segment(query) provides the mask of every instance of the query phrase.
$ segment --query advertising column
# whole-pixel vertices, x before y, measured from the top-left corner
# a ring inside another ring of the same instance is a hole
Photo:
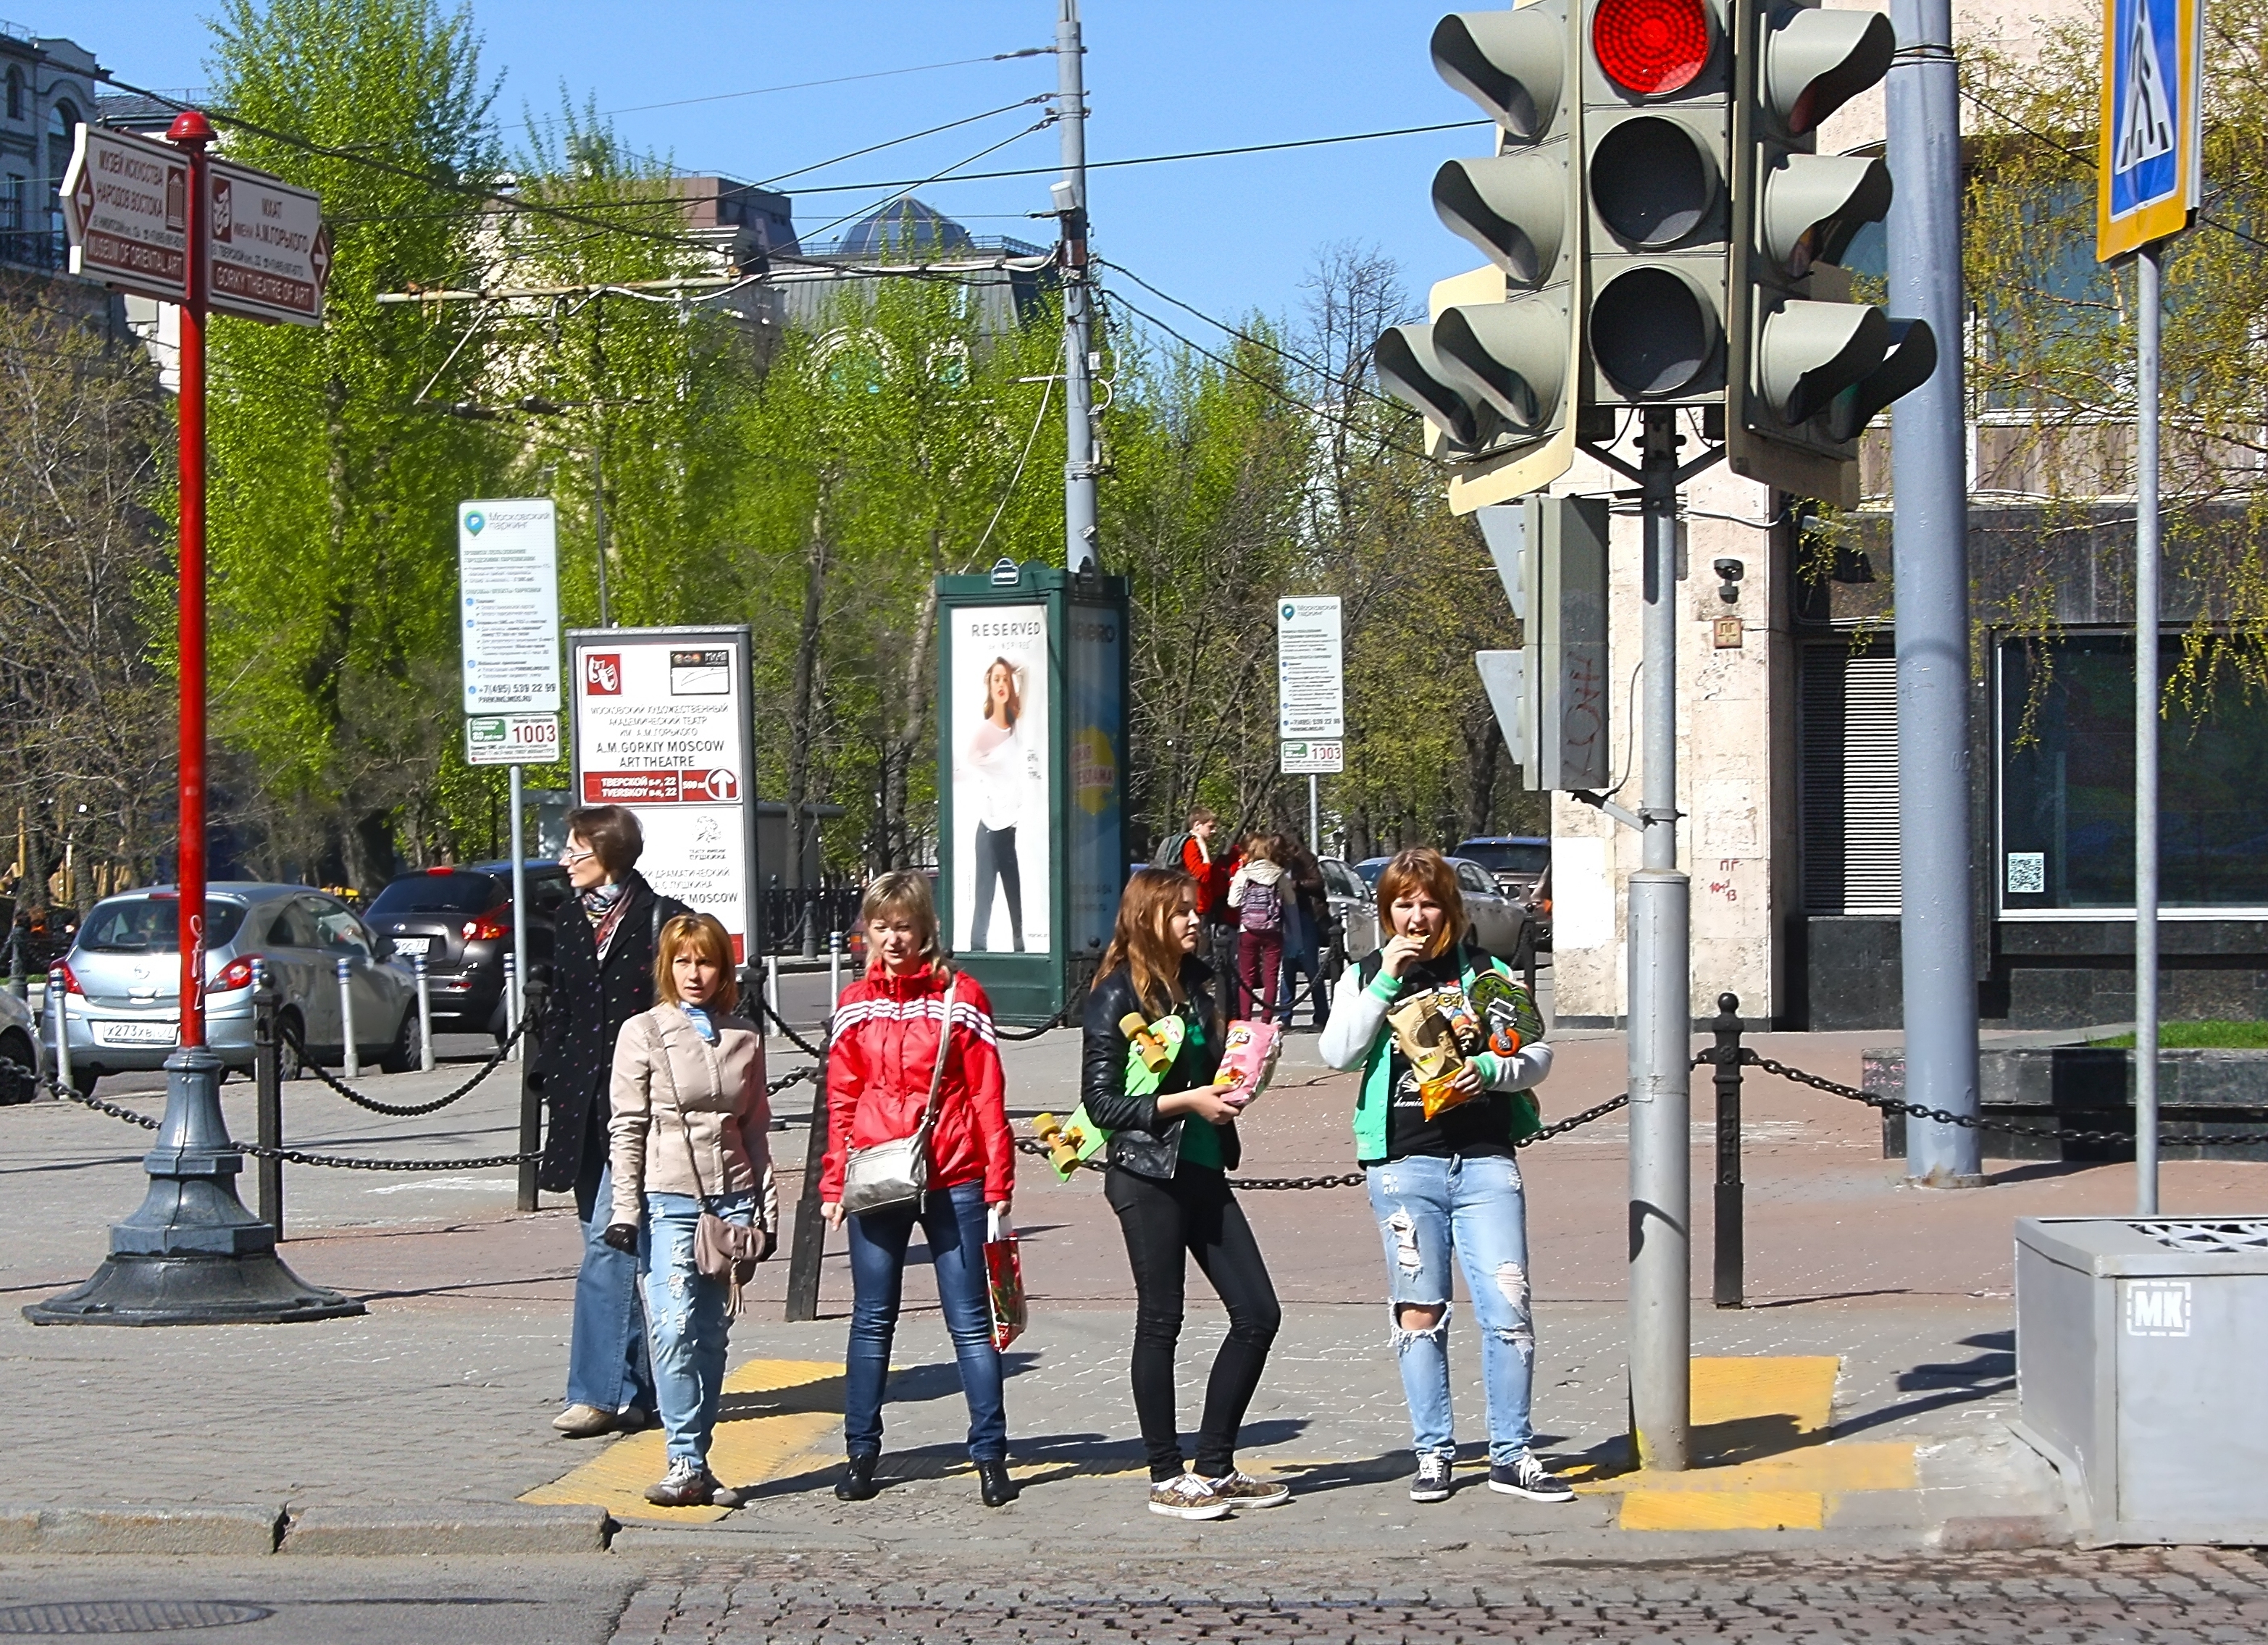
[[[745,962],[759,946],[748,628],[670,628],[574,631],[569,635],[573,709],[574,790],[578,805],[622,805],[638,816],[645,845],[637,869],[659,894],[718,918],[730,936],[735,963]]]

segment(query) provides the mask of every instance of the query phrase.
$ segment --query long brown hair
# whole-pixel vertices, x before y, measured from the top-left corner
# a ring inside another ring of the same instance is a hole
[[[1008,689],[1005,704],[998,705],[1005,716],[1005,726],[1012,730],[1020,717],[1020,696],[1016,666],[1005,657],[997,657],[984,670],[984,719],[993,720],[995,706],[992,693],[992,676],[995,670],[1005,671],[1007,676]]]
[[[1377,917],[1381,927],[1389,939],[1394,933],[1391,909],[1394,903],[1412,889],[1423,889],[1447,915],[1441,931],[1424,957],[1431,961],[1454,948],[1469,927],[1454,871],[1439,851],[1423,846],[1408,848],[1397,853],[1381,872],[1377,886]]]
[[[1097,976],[1108,976],[1122,963],[1127,965],[1134,991],[1145,1011],[1155,1014],[1184,999],[1180,970],[1185,955],[1168,931],[1169,921],[1197,894],[1196,879],[1177,867],[1148,867],[1132,875],[1123,896],[1112,939],[1101,961]]]

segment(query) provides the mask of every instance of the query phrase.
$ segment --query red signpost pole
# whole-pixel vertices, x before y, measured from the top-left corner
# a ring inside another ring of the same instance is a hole
[[[166,138],[185,151],[189,170],[185,222],[188,299],[180,307],[179,362],[179,828],[175,881],[179,896],[180,1045],[204,1046],[204,991],[206,910],[205,384],[209,218],[206,150],[215,134],[202,114],[185,109],[173,122]]]

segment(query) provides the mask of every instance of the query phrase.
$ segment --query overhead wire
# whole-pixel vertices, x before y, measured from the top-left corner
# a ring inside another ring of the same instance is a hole
[[[813,240],[856,218],[883,210],[919,189],[946,180],[963,166],[1057,123],[1058,116],[1052,112],[1044,118],[931,177],[908,184],[883,200],[870,206],[863,206],[808,232]],[[806,237],[799,232],[799,241]]]
[[[940,133],[1035,104],[1051,100],[1057,93],[1044,92],[991,109],[857,150],[761,181],[751,186],[768,188],[784,181],[851,159]]]
[[[722,93],[718,93],[600,111],[603,117],[704,104],[924,72],[955,67],[1052,55],[1055,48],[1042,47],[884,70],[878,70]],[[534,122],[522,121],[523,128],[531,128]]]

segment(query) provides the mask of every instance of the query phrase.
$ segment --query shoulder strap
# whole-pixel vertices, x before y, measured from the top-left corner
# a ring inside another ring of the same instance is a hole
[[[669,1059],[666,1034],[657,1020],[650,1018],[654,1023],[654,1036],[662,1069],[669,1082],[672,1105],[676,1113],[692,1173],[696,1191],[704,1211],[709,1209],[709,1198],[702,1183],[696,1152]]]
[[[947,1058],[953,1023],[953,1011],[957,998],[958,975],[949,981],[944,998],[939,1046],[923,1118],[916,1136],[924,1146],[937,1113],[941,1092],[941,1081]]]

